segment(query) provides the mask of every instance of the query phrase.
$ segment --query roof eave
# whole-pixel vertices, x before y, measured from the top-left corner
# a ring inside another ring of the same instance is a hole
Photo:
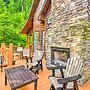
[[[51,4],[51,0],[45,0],[42,8],[40,12],[39,19],[41,21],[43,21],[43,16],[44,18],[46,14],[48,9],[49,8]]]
[[[21,32],[21,34],[28,34],[33,27],[33,21],[34,13],[35,13],[40,0],[33,0],[33,3],[31,7],[29,17],[24,26]]]

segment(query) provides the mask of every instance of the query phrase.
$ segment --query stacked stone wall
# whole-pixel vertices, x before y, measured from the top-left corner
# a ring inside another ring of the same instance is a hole
[[[89,34],[88,25],[88,12],[87,14],[88,8],[87,9],[88,5],[88,1],[86,0],[68,0],[68,2],[65,2],[65,0],[52,0],[51,11],[52,23],[51,28],[48,29],[46,33],[46,54],[47,54],[46,56],[50,58],[51,54],[51,47],[53,46],[57,47],[70,48],[70,55],[71,57],[75,55],[76,54],[80,55],[81,59],[83,60],[84,66],[84,73],[85,71],[83,79],[85,81],[88,77],[89,79],[88,67],[86,67],[87,55],[87,51],[88,45],[87,43],[89,39],[89,35],[87,34]],[[88,63],[90,64],[89,60]]]

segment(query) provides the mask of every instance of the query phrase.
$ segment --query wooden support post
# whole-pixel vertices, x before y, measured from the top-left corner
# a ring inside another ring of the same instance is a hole
[[[10,67],[12,65],[13,55],[13,44],[10,44],[9,47],[9,58],[8,63]]]
[[[6,48],[5,43],[1,43],[1,48],[2,54],[4,61],[5,63],[6,61]]]
[[[29,48],[30,46],[30,36],[31,35],[27,34],[26,46],[26,48]]]
[[[32,55],[30,56],[33,56],[34,50],[34,31],[32,34],[33,43],[32,41]]]

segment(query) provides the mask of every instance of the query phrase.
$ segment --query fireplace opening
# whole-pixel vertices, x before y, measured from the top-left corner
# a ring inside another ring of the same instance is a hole
[[[67,62],[67,59],[70,58],[70,48],[66,48],[56,47],[51,47],[51,63],[54,61],[58,61]]]

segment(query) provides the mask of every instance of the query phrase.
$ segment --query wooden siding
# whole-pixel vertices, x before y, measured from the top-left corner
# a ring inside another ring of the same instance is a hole
[[[33,3],[31,7],[29,18],[26,23],[21,32],[23,34],[28,34],[33,27],[33,20],[34,14],[37,8],[38,4],[40,0],[33,0]]]

